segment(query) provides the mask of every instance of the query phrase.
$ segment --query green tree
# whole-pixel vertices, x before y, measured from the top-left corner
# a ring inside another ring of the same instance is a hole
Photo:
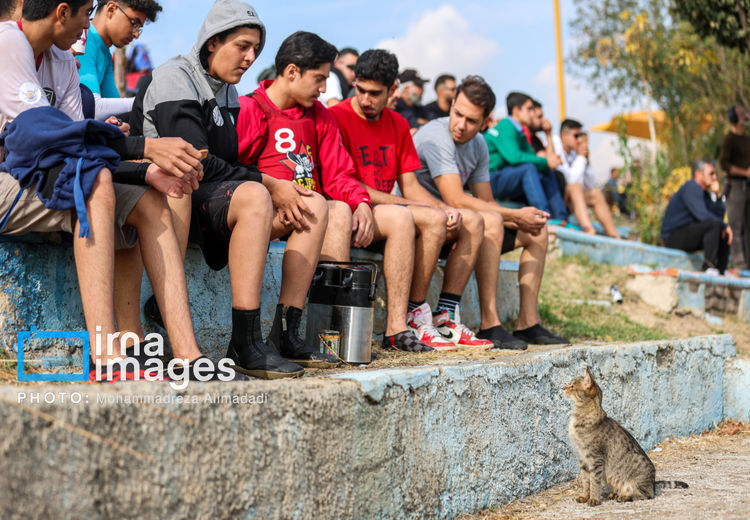
[[[748,14],[750,10],[750,0],[680,0],[675,2],[674,11],[682,18],[690,22],[698,34],[704,37],[713,36],[720,45],[746,52],[750,51],[750,28],[748,24]]]

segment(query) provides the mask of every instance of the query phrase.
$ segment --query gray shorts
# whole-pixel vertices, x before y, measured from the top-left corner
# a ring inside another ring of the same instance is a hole
[[[11,214],[2,234],[7,235],[18,235],[34,232],[46,233],[63,231],[70,233],[74,232],[76,216],[74,210],[48,210],[39,199],[34,188],[28,188],[22,192],[21,196]],[[124,224],[127,218],[148,188],[144,186],[123,185],[115,183],[114,187],[116,199],[115,212],[115,249],[125,249],[133,247],[137,241],[137,234],[134,228]],[[18,182],[6,172],[0,172],[0,221],[4,218],[11,206],[20,188]]]

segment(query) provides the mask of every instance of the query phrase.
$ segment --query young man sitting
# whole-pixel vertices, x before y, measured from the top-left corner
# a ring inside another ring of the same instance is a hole
[[[560,165],[560,157],[543,157],[535,154],[523,129],[532,126],[535,112],[533,99],[524,94],[514,92],[509,94],[506,101],[508,116],[484,134],[490,157],[490,182],[494,196],[499,199],[524,200],[529,204],[551,214],[554,219],[563,220],[567,218],[568,214],[556,180],[552,171]]]
[[[414,259],[414,225],[409,208],[387,204],[371,208],[370,194],[356,181],[354,165],[342,142],[338,127],[333,117],[316,98],[324,89],[336,52],[336,48],[313,33],[297,32],[285,39],[276,56],[276,79],[263,82],[254,93],[240,99],[241,109],[237,127],[240,138],[240,161],[246,164],[257,163],[260,170],[280,179],[292,180],[308,189],[318,191],[330,198],[329,222],[321,258],[336,261],[349,261],[352,242],[355,247],[365,247],[385,239],[385,276],[388,293],[388,312],[385,343],[394,348],[418,352],[432,350],[417,339],[406,325],[407,300]]]
[[[126,158],[147,159],[154,162],[122,163],[114,173],[105,167],[99,171],[83,208],[61,210],[49,209],[41,202],[40,194],[56,193],[65,164],[38,172],[46,178],[47,187],[38,194],[34,187],[21,191],[15,178],[7,173],[0,173],[0,214],[6,218],[2,234],[63,231],[74,233],[73,245],[82,303],[91,345],[96,345],[97,332],[105,338],[119,331],[135,331],[142,338],[139,308],[129,300],[130,292],[123,287],[134,284],[128,259],[131,251],[136,250],[142,256],[159,303],[163,306],[167,330],[175,357],[193,362],[202,357],[193,333],[188,303],[185,275],[173,226],[162,193],[180,197],[191,192],[202,174],[199,151],[180,139],[123,138],[119,136],[107,143]],[[28,111],[55,107],[75,122],[83,119],[77,70],[73,56],[67,51],[89,24],[92,0],[33,0],[24,2],[21,20],[0,23],[0,105],[0,131]],[[92,352],[90,378],[99,380],[109,364],[113,364],[128,354],[118,340],[114,340],[112,352]],[[129,366],[120,373],[121,378],[143,377],[143,366],[138,374]],[[29,151],[8,146],[6,159]],[[85,236],[81,219],[88,220],[89,236]],[[143,266],[139,262],[138,283]],[[125,185],[117,181],[141,185]]]
[[[460,209],[466,224],[476,213],[482,221],[481,244],[475,270],[479,292],[481,312],[481,329],[477,335],[480,339],[490,339],[498,348],[525,349],[528,344],[565,344],[568,340],[554,335],[539,324],[538,296],[543,274],[548,240],[546,229],[548,213],[533,207],[514,210],[504,208],[495,202],[489,182],[489,156],[486,143],[478,132],[488,124],[491,113],[495,105],[495,95],[483,79],[477,76],[468,76],[459,86],[449,117],[431,121],[416,134],[414,140],[422,165],[417,174],[418,181],[434,196],[449,205]],[[516,332],[512,336],[502,328],[497,312],[496,299],[500,254],[523,247],[519,267],[520,311]],[[471,194],[465,192],[467,187]]]
[[[371,196],[376,209],[382,204],[407,205],[417,229],[414,265],[411,287],[389,287],[389,299],[409,296],[408,324],[423,343],[437,350],[453,350],[457,347],[468,348],[494,348],[491,341],[477,339],[471,330],[461,324],[458,303],[476,261],[481,235],[479,218],[467,226],[462,226],[461,212],[447,205],[430,194],[417,180],[415,172],[421,165],[411,137],[408,123],[403,117],[385,107],[389,97],[395,92],[399,64],[396,56],[384,50],[369,50],[360,57],[356,67],[356,96],[330,109],[340,127],[344,143],[355,163],[358,178]],[[457,245],[449,253],[443,289],[433,324],[433,315],[426,301],[428,287],[446,236]],[[396,182],[403,196],[391,195]]]
[[[565,176],[565,200],[575,215],[580,225],[586,233],[596,234],[588,214],[588,208],[592,207],[597,218],[604,228],[606,234],[613,238],[620,238],[603,191],[596,187],[594,174],[589,161],[589,153],[587,136],[582,129],[582,124],[574,120],[566,119],[561,124],[559,136],[553,136],[553,140],[555,152],[563,159],[559,169]]]
[[[81,83],[90,89],[95,99],[95,118],[103,121],[110,116],[130,112],[135,98],[121,98],[114,79],[113,62],[109,47],[123,48],[141,35],[147,20],[153,22],[162,8],[155,0],[112,0],[99,2],[87,36],[85,53],[77,57],[81,66],[79,70]]]

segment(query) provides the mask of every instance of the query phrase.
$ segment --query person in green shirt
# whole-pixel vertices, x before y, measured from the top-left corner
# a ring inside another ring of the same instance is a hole
[[[526,200],[528,204],[551,214],[553,219],[564,220],[569,216],[553,172],[561,163],[559,156],[543,157],[535,154],[524,132],[524,125],[527,129],[532,121],[534,106],[533,99],[524,93],[512,92],[507,96],[506,101],[509,116],[483,134],[490,153],[490,182],[494,197],[498,199]]]

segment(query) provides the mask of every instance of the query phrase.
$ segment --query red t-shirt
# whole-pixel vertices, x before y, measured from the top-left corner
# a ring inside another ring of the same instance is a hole
[[[409,172],[415,172],[421,168],[421,163],[413,142],[408,121],[399,114],[385,107],[379,122],[369,122],[354,111],[350,98],[328,109],[339,125],[345,147],[349,152],[355,164],[357,176],[364,184],[379,191],[388,193],[392,191],[398,175]]]
[[[240,96],[240,111],[236,126],[239,139],[239,161],[247,165],[257,163],[261,156],[267,161],[275,149],[279,154],[279,167],[267,168],[263,173],[285,180],[296,180],[306,174],[302,171],[311,167],[316,171],[303,184],[335,200],[346,202],[353,212],[362,201],[371,206],[370,198],[365,188],[356,180],[354,164],[343,145],[338,125],[326,108],[317,101],[308,110],[299,105],[280,111],[267,96],[266,89],[274,80],[268,80],[261,83],[253,96]],[[312,135],[295,135],[294,129],[278,128],[270,136],[268,116],[256,98],[261,96],[274,113],[272,125],[279,126],[284,119],[298,122],[304,118],[314,119],[314,125],[289,125]]]

